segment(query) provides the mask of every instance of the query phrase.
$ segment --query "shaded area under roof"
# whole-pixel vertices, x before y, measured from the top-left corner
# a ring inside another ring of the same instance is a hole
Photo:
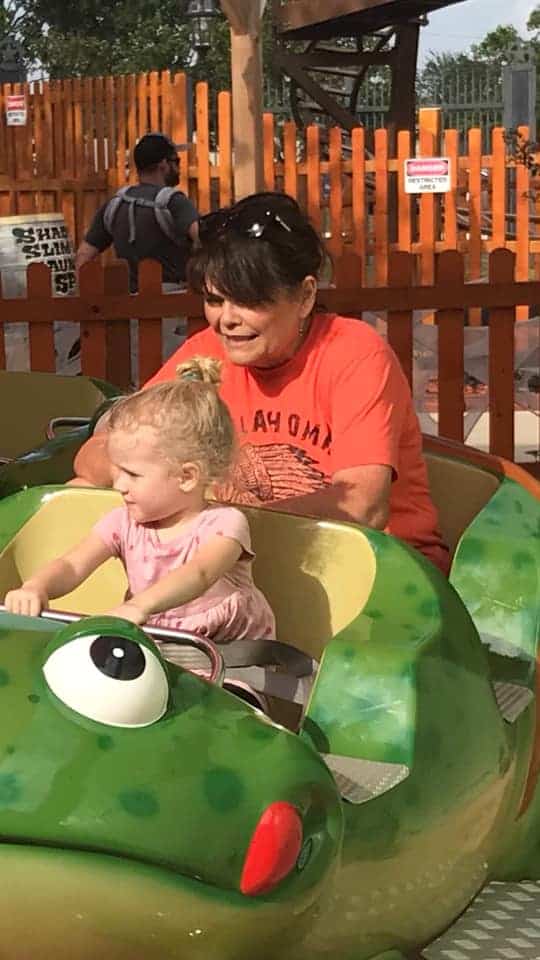
[[[405,23],[464,0],[290,0],[276,9],[276,19],[280,35],[293,39],[328,39],[353,36],[363,33],[368,33],[394,25]]]

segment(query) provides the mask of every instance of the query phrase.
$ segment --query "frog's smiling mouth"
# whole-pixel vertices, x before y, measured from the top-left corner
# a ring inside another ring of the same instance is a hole
[[[260,944],[278,944],[287,930],[287,937],[298,936],[313,908],[313,896],[296,903],[294,910],[283,909],[283,903],[253,900],[233,891],[222,891],[197,880],[175,875],[171,871],[109,855],[8,842],[0,844],[0,876],[10,880],[2,885],[2,955],[29,960],[36,956],[66,960],[93,960],[97,957],[118,960],[162,960],[166,957],[190,960],[205,960],[209,957],[219,957],[225,960],[251,960],[255,936]],[[28,921],[29,903],[32,911],[32,923]],[[290,932],[291,920],[294,925],[294,933]]]

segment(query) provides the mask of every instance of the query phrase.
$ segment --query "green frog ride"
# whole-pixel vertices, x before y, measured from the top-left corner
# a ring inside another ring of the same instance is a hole
[[[213,672],[207,678],[164,661],[149,632],[101,614],[122,598],[126,583],[120,563],[111,561],[38,620],[0,613],[0,852],[2,956],[19,959],[54,956],[56,960],[253,960],[308,960],[329,955],[345,960],[402,960],[420,956],[491,881],[540,880],[538,771],[540,767],[538,651],[540,524],[538,485],[514,465],[431,440],[426,444],[431,486],[454,558],[449,582],[416,552],[388,535],[355,526],[247,508],[257,557],[254,574],[275,610],[279,639],[316,664],[311,690],[292,729],[245,704],[221,684],[220,651],[207,642]],[[113,491],[53,486],[29,488],[0,500],[0,597],[77,540],[119,500]]]

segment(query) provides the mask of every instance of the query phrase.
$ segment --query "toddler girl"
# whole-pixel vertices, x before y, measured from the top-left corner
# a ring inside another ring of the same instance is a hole
[[[220,642],[248,638],[275,638],[275,623],[271,608],[252,580],[252,553],[247,519],[237,508],[207,503],[205,497],[210,485],[225,476],[235,453],[235,433],[228,409],[218,395],[220,362],[199,356],[179,366],[177,381],[160,384],[119,400],[112,408],[107,425],[107,445],[115,477],[114,488],[122,494],[125,504],[103,517],[83,541],[62,557],[51,562],[17,589],[6,594],[5,605],[10,612],[36,616],[53,599],[71,591],[110,557],[119,557],[125,566],[129,588],[123,603],[108,612],[134,622],[190,631]]]

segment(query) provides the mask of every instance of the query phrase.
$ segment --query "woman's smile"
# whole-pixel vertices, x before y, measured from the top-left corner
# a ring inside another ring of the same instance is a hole
[[[222,333],[221,335],[227,340],[233,343],[242,343],[251,341],[259,335],[255,333],[251,334],[234,334]]]

